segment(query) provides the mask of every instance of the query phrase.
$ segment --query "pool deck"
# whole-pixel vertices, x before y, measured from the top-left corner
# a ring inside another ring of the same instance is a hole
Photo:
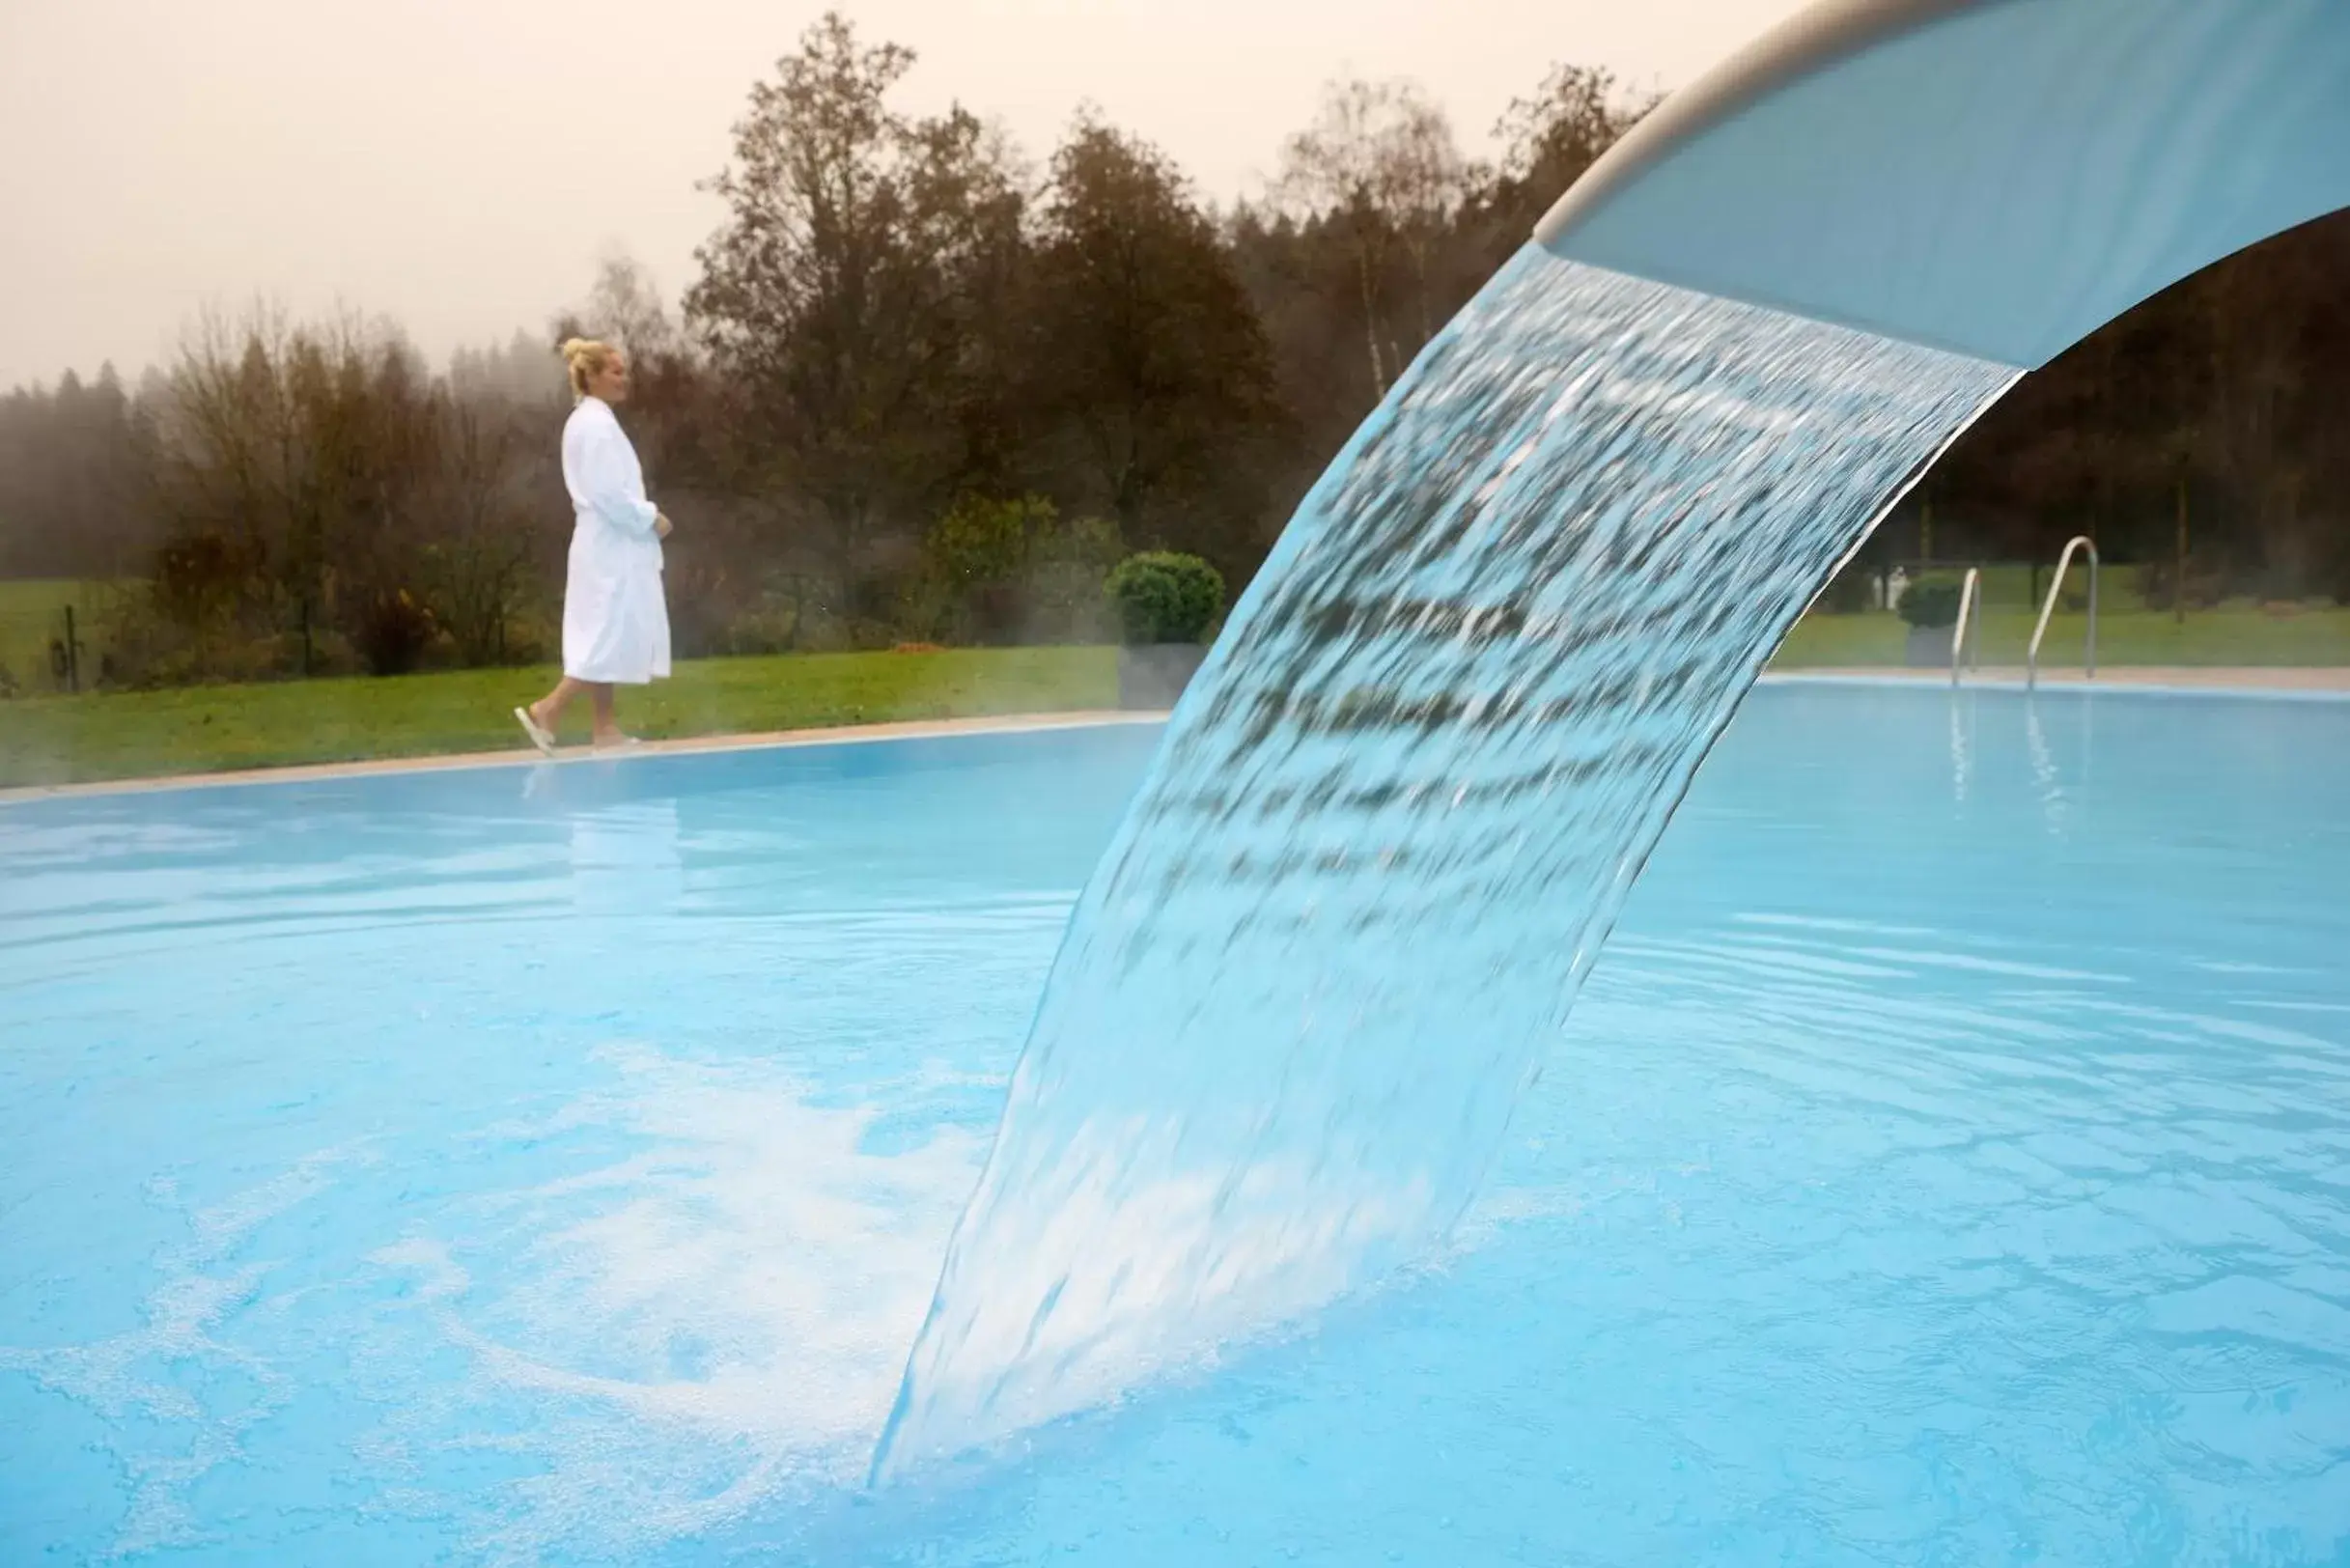
[[[552,761],[528,748],[155,776],[64,785],[0,789],[0,805],[36,799],[265,783],[310,781],[389,773],[607,763],[642,758],[998,733],[1019,733],[1163,721],[1163,712],[1076,711],[1047,714],[917,721],[651,741],[619,752],[597,753],[584,746],[565,747]],[[2091,681],[2077,671],[2045,671],[2037,682],[2040,690],[2070,693],[2095,690],[2350,698],[2350,667],[2139,667],[2105,668]],[[1876,685],[1948,687],[1948,672],[1900,667],[1812,668],[1772,671],[1762,678],[1766,686]],[[2025,690],[2022,668],[1988,668],[1965,673],[1962,689]]]
[[[0,804],[38,799],[264,783],[315,781],[379,774],[616,763],[653,757],[882,742],[982,734],[1020,733],[1163,721],[1165,714],[1108,711],[1072,711],[1042,714],[913,721],[647,741],[624,749],[599,753],[584,745],[565,746],[551,759],[529,747],[492,751],[414,756],[352,762],[298,765],[0,790]]]
[[[2041,690],[2074,692],[2122,687],[2134,690],[2264,695],[2290,694],[2350,696],[2350,667],[2250,667],[2132,666],[2101,669],[2092,680],[2076,669],[2043,669],[2036,684]],[[1949,686],[1950,679],[1947,669],[1889,667],[1817,667],[1770,671],[1763,679],[1768,685],[1871,683]],[[2028,673],[2022,667],[1987,667],[1963,673],[1961,688],[2027,689]]]

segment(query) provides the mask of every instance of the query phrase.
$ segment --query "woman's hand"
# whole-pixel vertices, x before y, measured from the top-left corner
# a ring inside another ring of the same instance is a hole
[[[655,531],[657,539],[665,539],[672,533],[672,524],[665,515],[657,513]]]

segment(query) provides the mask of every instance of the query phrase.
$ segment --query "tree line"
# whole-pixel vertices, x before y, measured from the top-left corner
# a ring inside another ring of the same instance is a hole
[[[2350,210],[2323,218],[2218,263],[2110,323],[2025,380],[1953,450],[1876,544],[1874,553],[2052,561],[2069,536],[2090,535],[2109,558],[2138,565],[2140,587],[2152,604],[2208,605],[2228,598],[2350,600]]]
[[[1334,82],[1259,198],[1215,209],[1163,152],[1088,109],[1040,164],[968,109],[916,118],[894,103],[915,56],[828,14],[752,90],[713,189],[726,213],[676,312],[625,257],[547,331],[430,366],[394,323],[354,318],[297,322],[271,312],[200,322],[175,362],[128,387],[110,370],[0,397],[0,574],[117,581],[106,638],[113,680],[150,682],[518,660],[549,654],[570,521],[555,459],[566,398],[550,345],[574,332],[619,340],[635,360],[637,391],[625,416],[679,533],[670,549],[670,598],[681,654],[1104,636],[1103,575],[1126,552],[1167,548],[1204,556],[1237,588],[1252,574],[1297,500],[1420,348],[1527,236],[1544,208],[1650,107],[1602,70],[1555,67],[1502,117],[1495,159],[1470,159],[1446,115],[1411,83]],[[2239,256],[2132,314],[2032,378],[1959,447],[1877,550],[2036,557],[2076,530],[2176,576],[2179,502],[2192,521],[2178,592],[2350,593],[2350,448],[2328,430],[2350,378],[2350,322],[2339,299],[2350,224],[2334,219]]]

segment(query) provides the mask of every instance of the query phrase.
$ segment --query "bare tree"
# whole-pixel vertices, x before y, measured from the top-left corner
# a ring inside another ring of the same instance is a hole
[[[562,363],[546,340],[518,329],[504,345],[492,344],[482,350],[460,349],[452,353],[447,378],[452,395],[460,399],[492,398],[522,406],[560,406],[568,401],[566,378]]]
[[[585,301],[559,321],[557,336],[591,335],[615,343],[635,359],[672,356],[685,350],[685,340],[654,275],[626,251],[618,248],[607,251],[599,264],[595,281]]]
[[[1425,343],[1435,332],[1430,287],[1430,256],[1442,243],[1479,173],[1461,153],[1448,116],[1410,86],[1399,88],[1395,118],[1383,140],[1381,163],[1385,200],[1413,263],[1420,340]]]
[[[548,443],[533,439],[542,421],[502,398],[441,396],[435,400],[436,451],[419,508],[422,541],[419,579],[427,602],[466,664],[503,663],[509,657],[508,630],[525,596],[535,561],[559,511],[549,503],[560,490]]]
[[[1275,201],[1304,221],[1320,219],[1343,226],[1351,243],[1358,287],[1365,345],[1376,396],[1384,397],[1390,378],[1379,328],[1380,282],[1393,230],[1381,207],[1377,141],[1386,111],[1387,90],[1363,80],[1330,83],[1315,124],[1288,140],[1273,192]]]
[[[174,369],[164,421],[162,506],[178,543],[216,542],[171,557],[214,574],[233,573],[244,614],[262,630],[276,630],[292,617],[305,673],[312,667],[316,631],[341,615],[363,642],[370,602],[398,590],[415,532],[411,508],[434,448],[433,384],[416,353],[395,330],[350,316],[295,326],[283,310],[262,305],[238,322],[212,313],[198,322]],[[218,603],[220,584],[209,583],[196,596]],[[168,570],[158,587],[173,592]]]
[[[1427,279],[1430,249],[1453,216],[1469,184],[1471,169],[1460,153],[1449,121],[1414,83],[1399,80],[1377,83],[1356,79],[1329,83],[1314,125],[1288,139],[1273,192],[1276,202],[1303,220],[1330,222],[1345,230],[1352,246],[1375,392],[1383,397],[1401,366],[1395,344],[1381,333],[1383,285],[1390,247],[1400,242],[1412,256],[1418,284],[1418,314],[1423,341],[1433,330]]]
[[[1556,65],[1532,96],[1513,99],[1493,131],[1504,148],[1494,197],[1518,235],[1655,106],[1659,95],[1631,90],[1607,69]]]

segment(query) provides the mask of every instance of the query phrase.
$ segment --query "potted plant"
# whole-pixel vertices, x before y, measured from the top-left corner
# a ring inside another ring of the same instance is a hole
[[[1112,571],[1104,587],[1118,618],[1123,641],[1119,653],[1119,702],[1122,709],[1153,711],[1171,709],[1206,656],[1209,630],[1223,610],[1225,588],[1220,574],[1206,561],[1194,555],[1155,550],[1132,556]]]
[[[1898,612],[1909,628],[1905,661],[1912,667],[1949,668],[1951,661],[1952,642],[1963,592],[1958,583],[1938,579],[1914,582],[1904,590],[1897,604]]]

